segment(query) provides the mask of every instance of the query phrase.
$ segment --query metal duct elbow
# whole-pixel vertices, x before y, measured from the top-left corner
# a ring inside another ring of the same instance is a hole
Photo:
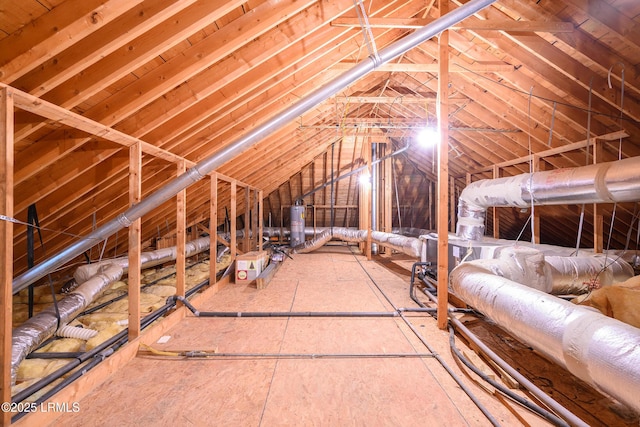
[[[575,168],[571,168],[523,174],[512,177],[482,180],[470,184],[461,193],[459,198],[457,236],[471,240],[480,240],[484,234],[486,208],[508,206],[524,208],[534,205],[548,205],[640,201],[640,174],[636,173],[640,165],[640,157],[633,157],[622,160]]]
[[[492,206],[518,206],[525,207],[529,206],[522,196],[522,188],[525,184],[525,180],[529,180],[529,175],[520,175],[515,177],[501,178],[490,180],[482,180],[471,183],[460,193],[458,207],[458,219],[455,233],[460,237],[469,240],[480,240],[484,234],[486,210]]]
[[[640,412],[640,360],[640,330],[594,311],[520,284],[504,277],[499,277],[480,265],[470,262],[459,265],[450,273],[450,284],[453,292],[464,301],[480,311],[514,336],[531,346],[595,388]]]

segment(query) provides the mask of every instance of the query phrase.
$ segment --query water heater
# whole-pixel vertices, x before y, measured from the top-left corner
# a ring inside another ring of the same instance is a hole
[[[304,220],[305,206],[297,204],[290,207],[290,246],[293,247],[303,243],[305,240],[305,218]]]

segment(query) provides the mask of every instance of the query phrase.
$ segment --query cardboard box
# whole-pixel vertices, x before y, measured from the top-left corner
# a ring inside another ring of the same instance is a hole
[[[248,284],[254,281],[266,267],[268,263],[268,259],[269,255],[268,251],[259,252],[255,251],[236,256],[235,283],[240,284]]]

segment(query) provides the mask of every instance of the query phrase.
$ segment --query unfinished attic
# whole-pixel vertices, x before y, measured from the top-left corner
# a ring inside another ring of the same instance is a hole
[[[516,426],[638,426],[640,413],[640,5],[637,0],[255,0],[3,0],[0,6],[0,225],[2,426],[223,425],[246,426],[353,425]]]

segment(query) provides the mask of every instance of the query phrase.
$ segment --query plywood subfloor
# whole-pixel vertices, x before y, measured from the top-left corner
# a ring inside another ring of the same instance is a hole
[[[74,426],[131,426],[135,425],[174,426],[392,426],[411,425],[488,426],[490,422],[455,382],[435,357],[416,355],[431,353],[400,318],[285,318],[205,318],[187,317],[167,333],[169,342],[153,345],[156,349],[169,351],[201,350],[236,356],[184,359],[138,356],[79,402],[81,410],[77,413],[64,414],[55,421],[55,425]],[[312,254],[298,254],[287,260],[266,289],[258,290],[253,286],[229,285],[197,307],[202,311],[276,311],[387,312],[393,308],[372,282],[378,285],[397,307],[415,307],[408,295],[408,279],[382,264],[355,254],[355,247],[326,246]],[[434,352],[457,374],[502,425],[548,425],[544,421],[515,405],[507,405],[462,372],[451,357],[447,333],[439,330],[431,316],[407,315]]]

